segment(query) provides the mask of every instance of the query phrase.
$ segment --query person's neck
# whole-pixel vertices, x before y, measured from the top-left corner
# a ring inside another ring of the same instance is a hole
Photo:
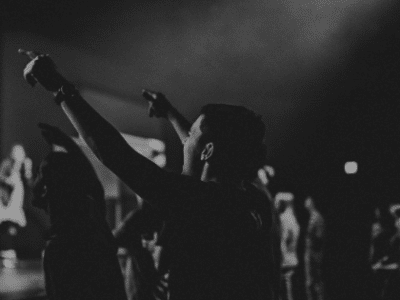
[[[210,164],[206,163],[203,168],[200,179],[204,182],[213,182],[234,186],[240,188],[242,187],[242,181],[241,179],[234,176],[226,176],[224,173],[223,175],[218,173],[219,172],[215,172],[210,165]]]
[[[316,214],[317,212],[318,211],[314,208],[313,207],[309,208],[309,213],[312,214]]]

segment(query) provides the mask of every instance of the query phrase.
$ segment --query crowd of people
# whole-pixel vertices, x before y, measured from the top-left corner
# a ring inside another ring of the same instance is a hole
[[[225,104],[209,104],[203,107],[194,123],[188,122],[162,93],[143,90],[143,97],[148,100],[150,116],[167,119],[171,123],[183,144],[183,160],[182,174],[175,174],[162,169],[139,154],[127,144],[119,132],[81,97],[78,90],[57,71],[54,63],[49,56],[31,51],[19,50],[30,59],[24,71],[24,79],[33,86],[38,83],[54,95],[52,105],[58,105],[86,143],[103,164],[113,172],[140,197],[140,208],[127,214],[122,223],[112,231],[107,223],[104,190],[93,167],[77,144],[61,130],[48,124],[40,124],[39,128],[50,150],[41,163],[33,182],[31,171],[24,171],[33,189],[33,205],[45,211],[49,217],[51,226],[43,259],[47,299],[167,299],[174,300],[201,299],[300,300],[299,290],[304,288],[306,300],[326,300],[324,284],[323,265],[326,228],[324,218],[311,195],[302,200],[292,192],[283,190],[273,194],[268,187],[276,171],[266,163],[264,139],[265,127],[260,116],[245,107]],[[386,227],[378,212],[374,226],[371,250],[371,268],[376,271],[377,292],[382,291],[382,300],[395,290],[393,284],[398,278],[400,248],[400,205],[392,205],[389,211],[395,219],[395,231]],[[5,184],[1,189],[0,223],[24,225],[23,210],[17,209],[13,220],[1,219],[11,200],[6,191],[16,191]],[[0,168],[0,174],[10,174],[2,177],[12,178],[15,172],[21,176],[21,166],[32,166],[25,156],[11,154],[12,160]],[[308,216],[306,225],[299,225],[294,202],[303,204]],[[389,275],[380,273],[382,269],[395,270]],[[304,233],[304,243],[299,243],[300,233]]]

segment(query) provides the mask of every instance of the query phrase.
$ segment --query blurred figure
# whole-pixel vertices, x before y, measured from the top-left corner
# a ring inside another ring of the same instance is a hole
[[[56,128],[45,124],[41,124],[42,134],[48,143],[54,147],[63,147],[61,152],[50,152],[40,165],[38,173],[34,183],[34,194],[33,205],[46,211],[50,218],[51,228],[43,259],[47,297],[51,300],[83,299],[107,299],[126,300],[126,298],[121,271],[117,258],[117,249],[116,244],[105,218],[104,190],[91,164],[72,139]]]
[[[0,166],[0,251],[0,256],[10,261],[15,260],[17,255],[14,248],[19,228],[26,226],[27,222],[23,206],[25,197],[25,186],[30,183],[32,176],[32,163],[31,159],[27,157],[23,146],[18,144],[17,144],[12,147],[11,152],[9,157],[4,159]]]
[[[310,215],[305,238],[305,252],[304,256],[305,268],[306,290],[307,298],[309,300],[324,300],[324,285],[322,277],[322,267],[325,232],[325,224],[324,219],[315,206],[314,200],[310,197],[307,197],[304,204]]]
[[[26,226],[26,218],[23,210],[24,192],[24,180],[29,182],[32,177],[32,162],[30,158],[26,157],[25,151],[22,145],[14,145],[11,150],[10,157],[3,160],[0,166],[0,179],[1,185],[6,191],[2,196],[0,206],[0,223],[8,221],[15,223],[22,227]]]
[[[396,251],[393,251],[392,243],[392,239],[396,234],[397,230],[395,226],[395,218],[391,210],[396,207],[396,204],[392,204],[389,208],[384,209],[380,208],[375,210],[375,219],[371,229],[371,238],[370,261],[373,272],[374,288],[377,299],[385,299],[385,296],[389,280],[393,272],[397,265],[393,263]]]
[[[382,222],[382,217],[380,208],[376,207],[374,211],[374,219],[373,223],[371,227],[371,238],[370,253],[369,260],[372,267],[376,263],[383,257],[385,256],[385,251],[387,251],[390,237],[390,235],[387,237],[383,234],[388,231]]]
[[[274,294],[274,299],[280,299],[280,295],[281,268],[281,264],[282,258],[280,240],[281,242],[280,230],[281,230],[279,214],[277,208],[275,204],[275,198],[269,189],[269,185],[275,176],[275,170],[272,166],[266,165],[263,168],[259,169],[257,178],[255,181],[255,186],[265,193],[270,203],[271,214],[272,218],[271,235],[270,240],[271,238],[271,267],[274,271],[273,272],[272,278]]]
[[[387,270],[389,275],[386,284],[384,288],[382,299],[387,300],[398,300],[400,296],[400,204],[394,204],[390,206],[390,212],[393,217],[394,221],[394,225],[396,229],[395,233],[390,240],[388,255],[380,262],[380,267]]]
[[[374,221],[371,227],[371,239],[369,260],[372,271],[374,289],[377,299],[382,299],[384,289],[390,274],[390,272],[383,263],[387,259],[390,249],[390,241],[396,231],[394,225],[392,216],[390,213],[388,208],[385,209],[377,207],[374,212]]]
[[[281,295],[282,300],[294,300],[293,285],[293,276],[299,263],[297,251],[297,247],[300,234],[300,227],[294,212],[294,194],[287,192],[279,192],[275,197],[276,204],[280,215],[281,237],[281,247],[282,259],[281,270],[282,274]]]
[[[163,281],[164,271],[160,269],[158,263],[152,255],[152,249],[150,249],[150,245],[154,246],[157,242],[155,237],[160,230],[161,222],[160,213],[143,201],[142,207],[138,211],[128,213],[120,225],[113,232],[120,250],[121,255],[124,257],[123,264],[126,291],[128,300],[155,300],[168,299],[168,293]],[[148,241],[153,237],[153,241]]]

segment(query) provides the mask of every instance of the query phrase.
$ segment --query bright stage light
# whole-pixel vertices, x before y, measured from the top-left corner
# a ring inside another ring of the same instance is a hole
[[[358,169],[358,165],[357,162],[353,161],[348,161],[350,162],[346,162],[344,167],[346,175],[347,174],[353,174],[357,173]]]

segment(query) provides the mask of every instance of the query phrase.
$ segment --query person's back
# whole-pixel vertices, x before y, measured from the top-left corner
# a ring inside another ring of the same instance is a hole
[[[43,259],[43,266],[45,274],[46,290],[48,299],[126,299],[120,267],[116,255],[116,248],[113,243],[111,232],[95,222],[91,220],[75,220],[75,222],[63,227],[53,227],[46,246]]]
[[[115,240],[105,219],[104,191],[91,164],[78,147],[70,138],[54,127],[52,136],[42,132],[49,144],[56,140],[65,148],[66,152],[50,152],[42,162],[35,180],[33,191],[34,195],[33,205],[46,211],[50,218],[51,227],[43,258],[43,264],[47,297],[51,300],[89,299],[93,300],[104,299],[127,300],[121,271],[117,256],[117,248]]]
[[[269,299],[271,294],[270,275],[271,270],[268,270],[269,254],[268,236],[271,224],[266,199],[260,194],[242,191],[234,187],[212,182],[199,182],[187,177],[188,182],[192,180],[191,189],[184,192],[186,199],[177,200],[180,204],[169,210],[164,230],[160,237],[160,242],[168,251],[170,259],[169,285],[171,300],[188,299]]]

